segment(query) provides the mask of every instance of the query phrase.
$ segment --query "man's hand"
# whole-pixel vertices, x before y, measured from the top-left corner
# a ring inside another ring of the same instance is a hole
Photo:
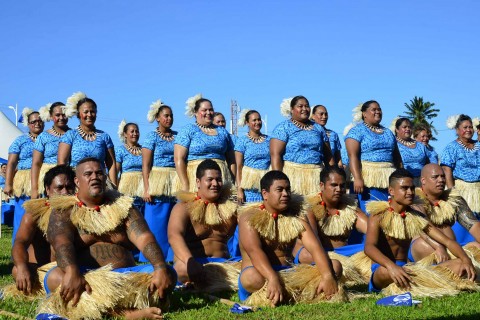
[[[154,271],[152,277],[151,283],[149,287],[150,293],[154,293],[156,290],[161,300],[167,297],[168,290],[174,286],[165,265],[161,265],[160,267],[154,265]]]
[[[444,246],[440,245],[438,245],[434,252],[438,264],[449,260],[450,258],[450,257],[446,250]]]
[[[85,291],[89,294],[91,294],[92,289],[85,279],[83,275],[81,275],[78,269],[72,269],[71,267],[67,267],[67,269],[61,283],[60,295],[63,301],[67,304],[71,299],[73,306],[76,306],[80,299],[82,293]]]
[[[21,291],[28,296],[31,292],[32,286],[32,279],[30,271],[28,267],[29,266],[20,265],[18,267],[17,265],[16,277],[15,282],[16,280],[16,285],[17,289]]]
[[[412,281],[412,279],[406,272],[403,268],[397,265],[394,265],[390,267],[387,267],[387,270],[391,278],[397,286],[401,288],[410,289],[410,284]]]
[[[323,292],[324,292],[325,295],[327,299],[329,299],[335,294],[338,292],[338,284],[334,277],[331,275],[323,276],[322,274],[322,279],[319,284],[317,290],[317,295],[318,295]]]
[[[205,280],[203,276],[204,274],[203,265],[198,262],[192,257],[188,259],[187,264],[187,273],[190,281],[197,282],[197,283],[201,282]]]
[[[282,302],[283,300],[283,286],[282,286],[279,278],[277,274],[276,276],[268,280],[267,287],[267,298],[271,301],[272,305],[276,305]]]
[[[475,281],[476,277],[476,271],[470,259],[467,260],[469,261],[462,261],[459,268],[459,274],[457,274],[461,277],[465,275],[466,275],[466,278],[472,281]]]

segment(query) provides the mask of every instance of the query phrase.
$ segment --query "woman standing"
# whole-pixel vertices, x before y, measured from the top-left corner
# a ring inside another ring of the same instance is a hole
[[[179,131],[178,135],[175,139],[174,153],[175,165],[179,180],[179,189],[192,192],[196,191],[195,177],[196,169],[199,163],[206,159],[211,159],[217,162],[221,169],[224,184],[233,184],[236,168],[233,147],[233,143],[229,134],[225,128],[213,125],[213,115],[214,111],[211,101],[202,97],[201,95],[197,95],[187,100],[187,110],[186,114],[191,117],[195,116],[196,122],[193,124],[188,124]]]
[[[53,121],[53,127],[41,133],[35,141],[31,173],[31,181],[32,189],[31,198],[35,199],[43,195],[44,191],[43,179],[46,172],[57,164],[57,158],[60,139],[70,128],[68,126],[68,118],[70,117],[65,114],[66,109],[64,104],[61,102],[54,102],[56,103],[46,105],[39,110],[40,117],[44,122]]]
[[[340,140],[338,135],[335,131],[325,128],[329,117],[328,112],[325,106],[321,105],[316,105],[312,110],[311,119],[323,127],[328,137],[334,162],[334,163],[340,167],[343,167],[342,158],[341,154],[342,148]]]
[[[325,164],[332,165],[334,164],[331,154],[328,138],[323,127],[309,120],[310,114],[310,106],[308,100],[302,96],[297,96],[291,99],[284,99],[281,105],[281,111],[283,115],[291,118],[282,122],[276,126],[272,134],[270,142],[271,165],[273,170],[279,170],[284,172],[290,179],[292,191],[304,195],[320,192],[320,172]]]
[[[14,224],[13,228],[12,243],[15,238],[16,234],[25,211],[21,204],[30,198],[31,190],[31,179],[30,179],[34,146],[35,141],[44,128],[44,123],[40,117],[39,112],[33,110],[29,108],[24,108],[22,112],[23,121],[24,125],[28,127],[29,132],[16,138],[9,148],[9,152],[6,175],[6,179],[4,193],[10,197],[15,196]]]
[[[145,202],[144,217],[167,259],[173,260],[173,253],[170,248],[167,233],[168,222],[172,208],[175,204],[175,199],[174,195],[177,191],[175,188],[176,174],[174,160],[174,140],[177,132],[171,130],[173,123],[173,115],[171,107],[162,103],[160,99],[151,104],[147,117],[149,122],[157,121],[158,126],[155,130],[148,133],[142,147],[142,166],[143,184],[140,191]],[[141,254],[139,260],[143,262],[148,260]]]
[[[395,123],[395,133],[397,144],[402,160],[404,168],[410,172],[413,176],[415,186],[420,187],[421,185],[420,178],[422,169],[426,164],[430,163],[426,147],[422,144],[411,138],[412,132],[412,126],[411,121],[407,118],[398,118]]]
[[[426,125],[420,124],[414,126],[413,131],[413,135],[415,140],[421,143],[426,147],[427,153],[430,163],[438,164],[439,162],[438,155],[434,149],[429,143],[432,137],[432,133],[430,128]]]
[[[361,106],[354,116],[354,119],[359,118],[363,121],[349,130],[345,138],[345,142],[349,160],[350,170],[353,176],[353,191],[358,194],[359,205],[363,212],[367,212],[365,206],[366,202],[370,200],[388,200],[388,180],[391,173],[402,166],[401,157],[397,145],[395,137],[392,132],[381,125],[382,115],[382,110],[378,102],[371,100],[361,105]]]
[[[78,92],[67,99],[67,106],[73,114],[76,114],[81,124],[75,129],[68,131],[61,137],[58,154],[58,164],[66,164],[75,167],[79,161],[87,157],[93,157],[99,159],[108,171],[108,175],[110,182],[116,185],[117,181],[117,177],[114,148],[111,138],[107,133],[96,128],[95,123],[97,115],[97,106],[94,100],[87,97],[84,93]]]

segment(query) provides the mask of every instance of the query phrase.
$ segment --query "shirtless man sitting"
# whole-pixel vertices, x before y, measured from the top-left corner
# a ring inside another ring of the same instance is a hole
[[[424,218],[423,214],[411,208],[415,194],[415,188],[412,175],[404,169],[398,169],[389,177],[389,194],[391,198],[390,202],[382,201],[372,201],[367,206],[367,211],[371,214],[368,221],[365,252],[374,262],[372,266],[372,275],[369,285],[369,291],[378,292],[393,282],[399,287],[408,289],[412,280],[403,267],[407,262],[407,254],[412,238],[420,235],[429,237],[447,247],[458,259],[447,261],[441,264],[460,276],[466,275],[469,280],[475,280],[475,270],[470,259],[456,242],[447,237]]]
[[[79,162],[76,168],[75,183],[78,189],[77,196],[60,197],[55,205],[51,200],[52,209],[47,236],[55,251],[58,267],[49,272],[47,283],[49,290],[53,291],[61,284],[60,295],[66,304],[71,300],[74,307],[78,302],[83,291],[91,292],[91,288],[86,281],[82,272],[82,268],[96,268],[112,264],[114,268],[121,268],[134,267],[135,263],[131,251],[135,247],[139,249],[151,263],[153,267],[152,279],[149,287],[150,293],[157,293],[162,300],[173,290],[176,279],[174,272],[167,267],[161,250],[154,237],[141,214],[132,204],[132,199],[121,195],[112,190],[106,192],[106,175],[98,159],[92,158],[86,158]],[[140,318],[158,318],[161,311],[158,307],[141,310]]]
[[[237,225],[236,204],[228,199],[228,186],[223,185],[221,170],[215,161],[207,159],[200,163],[196,172],[197,193],[183,192],[176,193],[179,201],[172,210],[168,226],[168,239],[174,253],[174,267],[177,273],[179,281],[183,283],[190,281],[199,283],[203,281],[203,264],[210,262],[222,262],[229,258],[229,254],[227,244],[228,240],[234,232]]]
[[[18,290],[23,291],[24,294],[30,294],[33,288],[35,275],[37,268],[54,260],[54,256],[51,254],[50,245],[42,232],[37,224],[40,214],[50,214],[50,210],[48,210],[48,200],[50,196],[73,194],[75,190],[74,178],[76,173],[68,166],[63,165],[59,165],[46,172],[44,179],[45,194],[46,198],[29,200],[23,205],[28,209],[23,217],[12,248],[12,256],[14,264],[12,272]],[[28,210],[31,207],[35,207],[37,212],[32,212],[33,209]],[[30,206],[34,203],[39,204]],[[46,212],[42,210],[47,208]]]
[[[456,240],[452,227],[456,221],[471,234],[476,241],[471,243],[480,247],[480,222],[473,213],[466,202],[455,189],[445,190],[446,181],[446,177],[442,167],[437,164],[428,164],[422,169],[421,176],[421,180],[422,188],[416,190],[417,195],[426,202],[421,211],[425,211],[427,218],[441,231],[450,239]],[[449,256],[446,251],[445,247],[434,241],[428,241],[418,238],[412,244],[411,251],[413,259],[417,261],[435,252],[437,262],[442,262],[448,260]]]
[[[338,287],[331,261],[313,232],[307,221],[300,217],[299,206],[292,201],[289,178],[282,171],[269,171],[260,181],[263,202],[242,211],[239,217],[239,227],[240,247],[242,258],[242,271],[239,278],[239,295],[241,300],[245,300],[252,293],[262,288],[267,280],[267,296],[273,306],[283,302],[283,288],[277,271],[288,268],[292,260],[292,249],[298,236],[301,240],[306,250],[312,254],[314,262],[322,275],[322,279],[317,289],[317,294],[324,292],[328,298],[338,291]],[[271,233],[267,226],[272,222],[277,224],[278,230]]]

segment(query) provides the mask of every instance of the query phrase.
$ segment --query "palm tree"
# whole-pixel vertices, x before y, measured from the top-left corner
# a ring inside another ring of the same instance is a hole
[[[438,116],[439,109],[433,108],[435,104],[427,101],[423,102],[423,97],[419,97],[415,96],[410,102],[404,104],[407,109],[405,116],[411,120],[413,125],[419,124],[423,124],[429,126],[434,133],[438,134],[436,129],[433,125],[433,121],[428,121]]]

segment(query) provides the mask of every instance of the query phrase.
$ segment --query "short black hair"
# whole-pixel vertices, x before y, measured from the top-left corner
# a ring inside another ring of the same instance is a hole
[[[312,114],[315,114],[316,110],[321,107],[326,108],[324,109],[328,112],[326,107],[323,105],[315,105],[312,110]]]
[[[65,165],[58,165],[54,167],[47,171],[44,177],[44,194],[46,197],[46,190],[52,183],[56,176],[64,174],[65,175],[66,175],[68,180],[73,184],[74,182],[75,173],[73,169],[69,166]]]
[[[206,159],[199,164],[196,171],[196,178],[200,180],[204,175],[206,170],[216,170],[220,172],[221,172],[220,166],[215,161],[210,159]]]
[[[346,181],[346,173],[344,169],[337,166],[329,166],[322,170],[320,174],[320,180],[321,182],[326,183],[329,178],[330,174],[337,174],[341,175]]]
[[[78,114],[80,106],[84,104],[85,103],[89,103],[93,106],[95,110],[97,110],[97,106],[96,102],[92,99],[87,97],[85,97],[81,99],[77,102],[76,108],[77,112],[77,118],[80,118],[80,115]]]
[[[53,115],[53,111],[56,107],[60,106],[61,107],[66,105],[62,102],[55,102],[50,106],[49,110],[49,114],[52,115]]]
[[[412,174],[407,170],[403,168],[399,168],[392,173],[389,178],[389,186],[393,186],[393,185],[397,180],[405,178],[409,178],[413,179],[414,178]]]
[[[261,178],[260,183],[261,190],[265,190],[268,191],[275,180],[284,180],[289,182],[290,184],[290,181],[287,175],[281,171],[275,170],[273,170],[268,172]]]
[[[460,114],[456,122],[455,128],[458,129],[462,122],[466,121],[470,121],[472,124],[472,120],[470,116],[464,114]]]
[[[83,164],[87,162],[94,162],[98,163],[102,168],[103,166],[103,165],[101,161],[97,158],[93,157],[87,157],[82,159],[77,163],[77,167],[82,164]]]

